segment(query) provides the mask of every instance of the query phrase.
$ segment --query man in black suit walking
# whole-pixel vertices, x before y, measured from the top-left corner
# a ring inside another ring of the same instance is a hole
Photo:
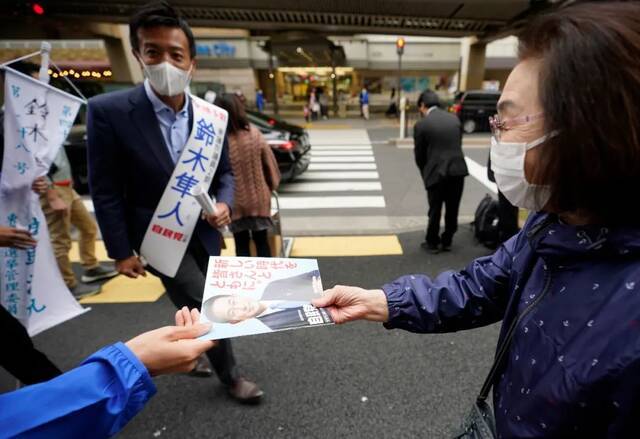
[[[439,99],[435,92],[427,90],[420,97],[418,101],[418,107],[422,117],[416,124],[414,128],[414,146],[415,160],[422,177],[427,192],[429,208],[428,213],[428,223],[425,240],[420,246],[433,253],[450,250],[453,236],[457,229],[457,218],[464,185],[464,179],[468,172],[462,148],[462,131],[459,119],[454,115],[439,108]],[[445,208],[445,231],[440,235],[440,222],[443,204]]]

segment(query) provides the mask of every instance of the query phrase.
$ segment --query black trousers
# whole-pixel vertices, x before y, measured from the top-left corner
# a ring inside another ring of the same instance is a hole
[[[499,218],[498,225],[498,238],[501,243],[506,241],[519,232],[518,220],[519,210],[517,206],[513,206],[502,193],[498,190],[498,199],[499,209],[498,214]]]
[[[0,365],[4,368],[12,375],[26,385],[44,382],[56,377],[62,373],[44,354],[35,348],[32,341],[23,325],[8,312],[4,307],[0,305],[0,332],[2,339],[2,349],[0,349]]]
[[[186,306],[190,309],[194,308],[201,309],[204,288],[209,255],[198,239],[194,237],[189,245],[179,268],[174,278],[170,278],[152,269],[148,270],[160,278],[170,299],[178,309]],[[221,382],[226,385],[230,385],[238,378],[235,360],[230,339],[218,340],[217,345],[206,353],[211,362],[212,366]]]
[[[271,255],[268,239],[268,231],[267,229],[259,231],[244,231],[233,233],[236,251],[236,256],[250,257],[250,241],[253,240],[255,244],[258,257],[270,257]]]
[[[427,189],[428,202],[429,206],[428,211],[428,223],[425,240],[429,246],[436,247],[440,245],[447,247],[451,245],[453,236],[457,230],[459,208],[464,186],[464,177],[448,177]],[[444,232],[440,236],[440,223],[443,205],[445,208],[445,227]]]

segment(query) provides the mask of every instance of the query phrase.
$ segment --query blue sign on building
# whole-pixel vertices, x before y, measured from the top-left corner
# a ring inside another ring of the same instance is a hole
[[[236,47],[233,45],[226,42],[215,42],[211,43],[196,43],[196,52],[198,56],[214,57],[219,58],[234,58],[236,54]]]

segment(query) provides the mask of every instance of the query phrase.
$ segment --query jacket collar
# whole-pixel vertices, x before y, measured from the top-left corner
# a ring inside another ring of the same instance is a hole
[[[153,154],[164,171],[171,175],[175,167],[162,135],[157,118],[151,103],[146,95],[143,85],[139,85],[132,90],[129,99],[132,105],[130,113],[134,125],[138,130],[145,142],[147,147]]]
[[[620,226],[610,227],[602,225],[574,226],[561,222],[555,215],[543,214],[536,214],[531,219],[537,223],[545,218],[551,223],[544,232],[530,243],[537,254],[556,259],[576,259],[600,257],[605,257],[610,259],[620,257],[640,257],[640,229],[627,226]]]

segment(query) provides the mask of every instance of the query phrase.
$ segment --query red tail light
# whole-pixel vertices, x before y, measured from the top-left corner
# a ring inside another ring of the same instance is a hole
[[[294,143],[290,141],[287,141],[283,143],[279,145],[278,144],[278,149],[286,151],[290,151],[294,149],[295,148],[295,144]]]
[[[451,106],[450,111],[456,114],[459,114],[461,110],[462,106],[462,105],[458,103]]]
[[[272,119],[269,119],[268,122],[269,125],[274,126],[276,124],[276,120]]]

